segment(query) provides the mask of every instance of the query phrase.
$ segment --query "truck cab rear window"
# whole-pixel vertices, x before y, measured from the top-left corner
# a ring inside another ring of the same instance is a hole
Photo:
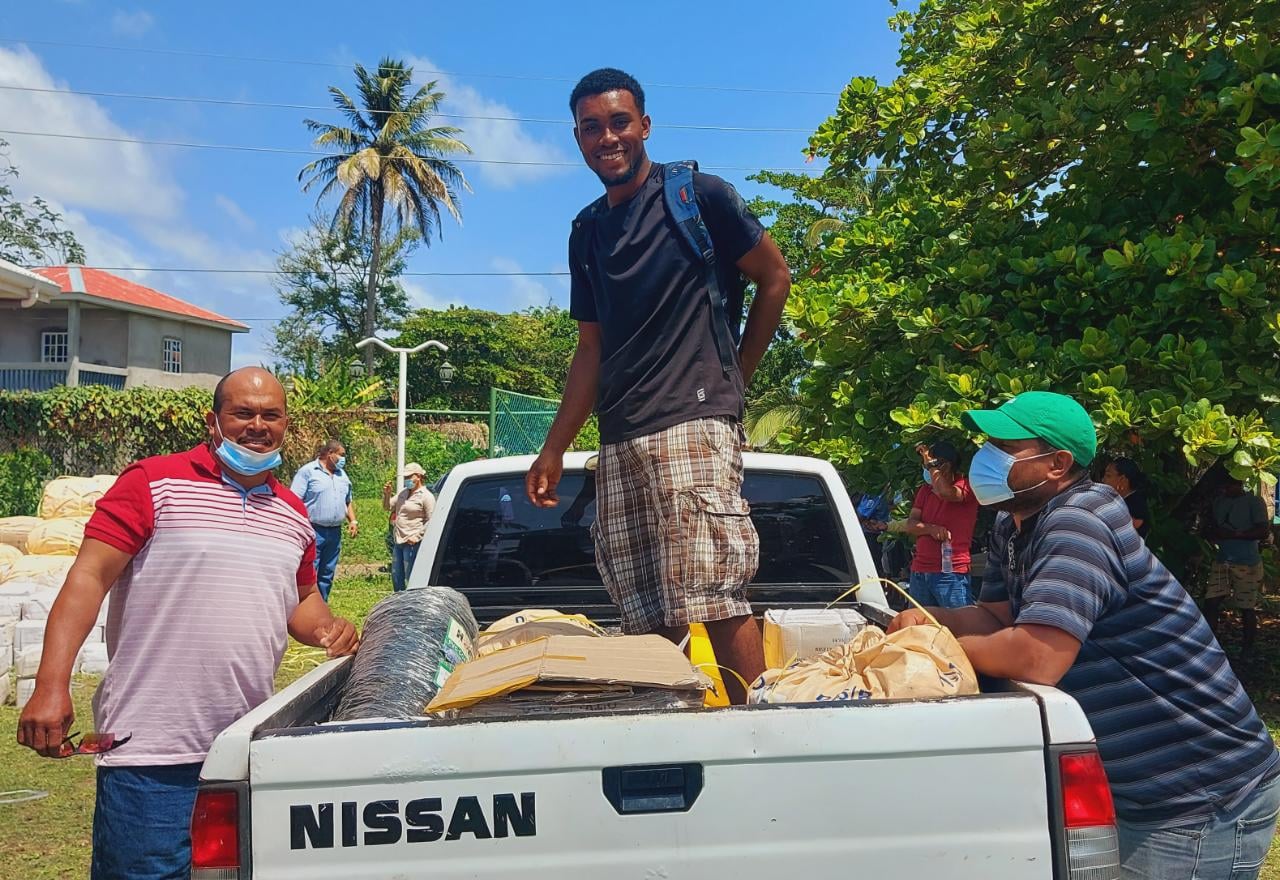
[[[440,565],[431,582],[462,588],[472,587],[599,586],[602,582],[596,567],[590,529],[595,517],[594,475],[566,471],[558,488],[560,504],[551,510],[534,507],[525,497],[522,477],[472,478],[461,486],[442,540]],[[836,514],[818,477],[797,474],[747,472],[743,492],[751,507],[751,515],[761,539],[761,566],[754,580],[756,584],[850,584],[857,578]]]

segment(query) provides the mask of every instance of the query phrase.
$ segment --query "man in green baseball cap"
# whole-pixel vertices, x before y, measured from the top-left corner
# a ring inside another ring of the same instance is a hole
[[[1113,488],[1090,480],[1086,467],[1096,455],[1096,436],[1090,416],[1078,402],[1062,395],[1038,391],[1021,394],[996,409],[966,412],[964,425],[989,439],[970,461],[969,482],[978,501],[1000,511],[990,535],[990,552],[977,605],[953,609],[928,609],[958,637],[976,671],[989,676],[1055,686],[1076,698],[1093,727],[1114,800],[1121,878],[1236,877],[1245,851],[1262,859],[1275,832],[1275,816],[1280,807],[1280,755],[1196,604],[1135,531],[1127,506]],[[913,608],[896,616],[889,631],[928,622],[925,613]]]

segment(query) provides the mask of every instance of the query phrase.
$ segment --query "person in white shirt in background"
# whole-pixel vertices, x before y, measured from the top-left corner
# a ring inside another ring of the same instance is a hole
[[[383,507],[391,513],[394,541],[392,564],[393,591],[399,592],[405,590],[428,521],[434,510],[435,498],[425,484],[425,471],[418,463],[410,463],[405,466],[402,477],[406,479],[405,487],[393,497],[394,484],[389,480],[383,487]]]

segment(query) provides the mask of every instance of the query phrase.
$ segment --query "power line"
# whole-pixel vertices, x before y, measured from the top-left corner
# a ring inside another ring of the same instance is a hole
[[[290,148],[175,141],[79,134],[0,129],[0,135],[36,137],[132,144],[181,148],[271,154],[326,157],[336,154],[321,151]],[[466,157],[438,157],[454,163],[489,165],[557,167],[579,168],[581,163],[482,159]],[[757,166],[706,165],[707,170],[722,171],[741,171],[756,172],[763,169]],[[802,167],[767,169],[777,171],[804,172],[810,170]]]
[[[266,275],[285,274],[276,269],[252,268],[170,267],[111,266],[83,265],[82,268],[113,272],[135,272],[221,274],[259,274]],[[567,271],[481,271],[443,272],[439,271],[425,272],[405,271],[397,276],[418,277],[566,277],[571,274]],[[62,268],[55,266],[33,267],[39,269]]]
[[[335,106],[280,102],[268,102],[187,96],[174,96],[87,90],[61,89],[11,85],[0,85],[0,90],[117,99],[252,108],[303,110],[342,113]],[[657,128],[755,133],[792,133],[811,134],[812,130],[804,128],[733,126],[709,124],[674,123],[660,123]],[[571,126],[573,120],[530,117],[471,114],[436,113],[435,117],[448,119],[490,121]],[[360,109],[361,113],[375,116],[396,113],[401,111]]]
[[[332,68],[351,69],[351,64],[303,59],[277,58],[146,47],[122,46],[49,40],[37,40],[0,37],[0,43],[7,43],[159,55],[202,58],[218,60]],[[651,82],[645,85],[645,89],[660,88],[765,94],[838,97],[840,92],[788,89]],[[426,69],[417,71],[428,75],[525,81],[576,83],[576,78],[540,75],[467,72]]]

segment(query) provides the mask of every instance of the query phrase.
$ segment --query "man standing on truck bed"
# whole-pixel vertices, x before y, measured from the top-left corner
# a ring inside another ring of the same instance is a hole
[[[990,439],[972,460],[968,477],[979,502],[1002,510],[992,530],[990,555],[977,607],[931,610],[958,637],[976,671],[987,675],[1057,686],[1077,700],[1089,718],[1111,786],[1117,814],[1122,875],[1126,878],[1225,880],[1256,878],[1273,836],[1280,805],[1280,754],[1195,603],[1138,535],[1123,499],[1110,487],[1090,481],[1086,468],[1096,454],[1096,434],[1090,415],[1073,399],[1046,392],[1027,392],[994,410],[965,413],[965,425]],[[896,616],[890,631],[927,620],[914,608]]]
[[[555,507],[564,453],[594,408],[598,415],[601,439],[596,520],[593,531],[598,567],[628,633],[658,632],[678,643],[693,622],[705,623],[718,659],[750,682],[764,670],[761,634],[745,592],[758,564],[759,542],[741,494],[744,390],[777,328],[790,286],[790,272],[779,250],[728,182],[693,170],[691,163],[651,163],[645,148],[651,125],[642,88],[630,75],[607,67],[584,76],[569,97],[577,141],[586,163],[604,184],[606,194],[579,213],[570,235],[571,314],[579,323],[579,338],[561,404],[542,451],[526,477],[526,490],[534,505]],[[745,275],[757,285],[755,297],[739,343]],[[744,689],[735,680],[727,685],[731,701],[745,702]]]
[[[35,691],[19,719],[18,742],[50,758],[72,752],[64,740],[75,717],[69,691],[73,663],[109,590],[113,593],[105,630],[111,663],[94,698],[94,717],[102,732],[130,739],[98,759],[91,876],[96,880],[186,877],[190,870],[190,823],[201,765],[216,735],[269,697],[289,635],[334,657],[355,652],[359,640],[351,622],[334,616],[316,588],[314,534],[303,502],[273,477],[288,422],[284,390],[271,372],[245,367],[220,380],[206,419],[209,441],[183,453],[145,459],[127,468],[99,502],[85,529],[85,540],[50,613]]]

